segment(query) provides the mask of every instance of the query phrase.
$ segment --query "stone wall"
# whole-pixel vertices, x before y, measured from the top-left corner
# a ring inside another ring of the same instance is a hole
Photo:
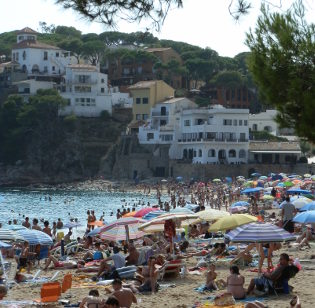
[[[184,179],[197,178],[195,179],[206,180],[216,178],[222,178],[228,176],[235,177],[241,175],[245,177],[249,177],[251,173],[258,172],[264,175],[266,175],[272,172],[275,173],[294,173],[302,175],[306,173],[315,173],[315,164],[297,164],[293,165],[283,164],[252,164],[230,165],[214,165],[196,164],[192,164],[175,161],[170,161],[169,167],[170,169],[170,174],[172,173],[174,178],[181,175]]]

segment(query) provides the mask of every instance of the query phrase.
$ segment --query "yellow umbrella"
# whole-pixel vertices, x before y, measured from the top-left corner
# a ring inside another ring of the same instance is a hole
[[[211,225],[209,231],[215,231],[213,232],[219,231],[230,230],[242,225],[249,223],[254,222],[258,220],[257,217],[251,215],[245,214],[232,214],[232,215],[220,218],[215,223]]]
[[[263,200],[272,200],[275,198],[273,196],[269,195],[264,195],[263,198]]]
[[[201,211],[197,213],[199,217],[198,220],[201,221],[211,221],[216,220],[223,217],[227,216],[231,216],[230,215],[228,212],[224,211],[222,211],[214,209],[206,209],[208,210]]]

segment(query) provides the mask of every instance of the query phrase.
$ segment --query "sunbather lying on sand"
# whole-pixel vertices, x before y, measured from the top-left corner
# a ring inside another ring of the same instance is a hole
[[[52,268],[59,268],[72,269],[76,268],[83,267],[85,263],[84,261],[77,261],[79,262],[73,261],[60,261],[56,258],[53,256],[49,256],[47,260],[46,261],[45,267],[42,269],[47,270],[50,264],[53,264],[54,267]]]

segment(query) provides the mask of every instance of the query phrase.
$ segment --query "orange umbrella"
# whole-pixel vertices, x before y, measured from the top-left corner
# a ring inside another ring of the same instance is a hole
[[[104,225],[103,221],[96,221],[88,223],[89,226],[95,226],[100,227]]]
[[[127,213],[122,216],[123,217],[134,217],[134,216],[137,212],[138,211],[134,211]]]

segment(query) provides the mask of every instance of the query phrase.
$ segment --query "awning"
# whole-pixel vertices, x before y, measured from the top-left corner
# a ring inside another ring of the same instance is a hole
[[[293,151],[285,150],[287,151],[275,150],[248,150],[252,153],[268,153],[285,154],[301,154],[301,151]]]

